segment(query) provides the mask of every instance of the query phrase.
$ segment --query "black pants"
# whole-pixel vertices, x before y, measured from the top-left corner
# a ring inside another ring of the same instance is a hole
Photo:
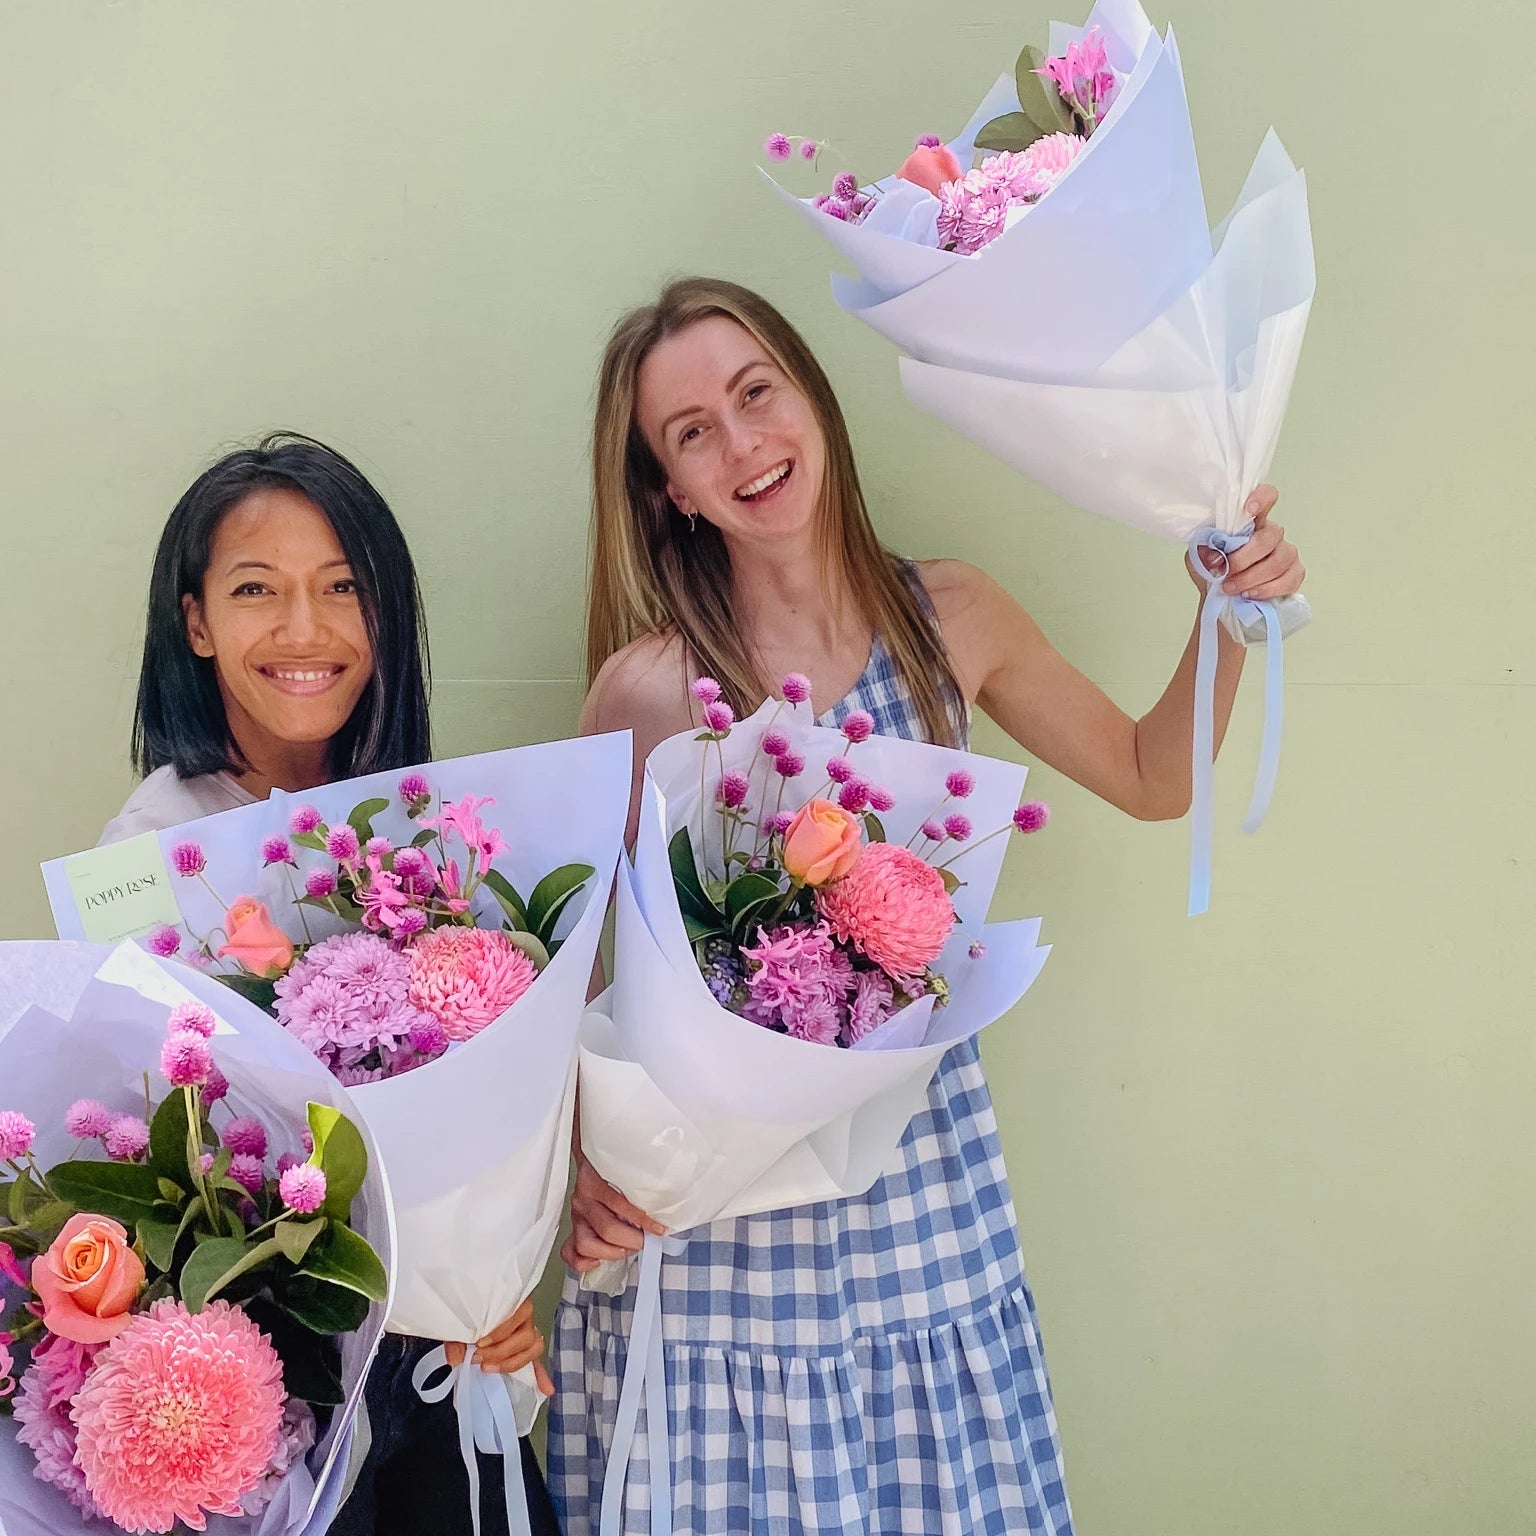
[[[432,1405],[423,1402],[410,1381],[416,1363],[434,1342],[390,1334],[382,1342],[364,1394],[373,1439],[356,1485],[331,1527],[332,1536],[470,1536],[469,1482],[460,1450],[457,1417],[450,1397]],[[542,1473],[528,1440],[519,1442],[528,1508],[534,1536],[561,1536]],[[502,1458],[479,1456],[482,1536],[507,1536]]]

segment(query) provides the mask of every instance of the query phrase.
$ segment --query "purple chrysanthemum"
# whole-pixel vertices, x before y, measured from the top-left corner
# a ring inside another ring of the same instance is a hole
[[[947,817],[944,823],[944,829],[948,837],[958,842],[965,842],[971,838],[973,831],[972,823],[968,817],[961,813],[956,812]]]
[[[132,1114],[122,1114],[113,1118],[103,1137],[104,1148],[109,1158],[115,1161],[133,1161],[142,1155],[148,1147],[150,1136],[149,1127],[142,1118]]]
[[[163,1074],[174,1087],[200,1087],[205,1083],[213,1064],[211,1051],[205,1037],[191,1030],[183,1030],[169,1036],[162,1049],[161,1068]]]
[[[708,729],[717,734],[724,734],[732,728],[735,720],[734,713],[730,706],[722,700],[717,700],[705,706],[703,713],[704,722]]]
[[[793,779],[800,776],[805,770],[805,759],[801,754],[793,752],[787,752],[775,759],[775,769],[784,779]]]
[[[292,833],[296,835],[306,835],[314,832],[322,823],[321,813],[315,806],[306,804],[295,809],[290,817],[289,826]]]
[[[279,1182],[279,1192],[285,1206],[299,1214],[308,1214],[320,1208],[326,1197],[326,1178],[323,1170],[306,1163],[286,1170]]]
[[[343,864],[356,862],[360,853],[360,845],[357,831],[347,823],[331,830],[327,835],[325,849],[328,856]]]
[[[96,1139],[104,1136],[114,1117],[113,1111],[101,1102],[93,1099],[80,1099],[71,1104],[64,1117],[64,1124],[68,1134],[80,1140]]]
[[[885,787],[871,784],[868,789],[869,808],[877,813],[884,814],[894,808],[896,802],[893,793]]]
[[[323,869],[317,869],[310,872],[305,881],[305,888],[308,895],[316,899],[324,900],[333,894],[338,889],[335,874]]]
[[[1013,814],[1012,820],[1015,828],[1022,833],[1033,833],[1043,828],[1050,821],[1050,810],[1045,802],[1034,801],[1021,804]]]
[[[264,1159],[268,1149],[268,1137],[265,1127],[255,1117],[243,1115],[232,1119],[222,1133],[223,1144],[236,1154],[244,1154]]]
[[[810,699],[812,691],[809,679],[802,674],[792,673],[785,676],[781,684],[781,692],[784,699],[791,704],[803,703]]]
[[[210,1006],[199,1000],[190,1000],[174,1006],[167,1018],[167,1033],[172,1034],[183,1031],[190,1031],[206,1039],[211,1037],[215,1030],[217,1022],[216,1016]]]
[[[29,1119],[16,1110],[0,1111],[0,1160],[14,1160],[25,1156],[30,1149],[35,1135],[35,1127]]]
[[[261,857],[264,866],[284,864],[292,864],[296,862],[291,844],[286,836],[277,835],[267,838],[263,843],[261,849]]]
[[[844,1044],[852,1046],[886,1021],[894,1010],[894,993],[891,981],[879,970],[856,972],[854,992],[848,1003],[848,1019],[843,1031]]]
[[[172,864],[178,874],[183,877],[193,877],[201,874],[206,868],[206,858],[202,849],[196,842],[185,841],[175,844],[171,851]]]
[[[179,952],[182,942],[182,935],[177,927],[167,924],[162,924],[154,929],[146,938],[146,946],[150,953],[163,958],[172,958]]]
[[[787,733],[777,728],[766,733],[762,740],[761,749],[764,754],[771,758],[777,758],[790,750],[790,741]]]
[[[974,776],[967,769],[955,769],[945,779],[946,788],[951,797],[963,799],[971,795],[975,786]]]

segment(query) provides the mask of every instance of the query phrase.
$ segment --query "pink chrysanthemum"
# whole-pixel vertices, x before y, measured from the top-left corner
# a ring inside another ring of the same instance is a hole
[[[778,757],[775,761],[775,769],[784,779],[793,779],[800,776],[805,771],[805,761],[803,755],[793,752],[786,752]]]
[[[107,1518],[130,1531],[169,1531],[178,1520],[197,1532],[206,1529],[206,1514],[239,1514],[241,1498],[256,1488],[278,1448],[285,1399],[281,1361],[265,1335],[235,1306],[217,1299],[193,1316],[179,1301],[162,1300],[137,1317],[97,1357],[71,1411],[78,1435],[77,1456],[91,1494]]]
[[[99,1518],[103,1514],[87,1489],[85,1472],[76,1463],[77,1432],[70,1416],[71,1403],[81,1388],[93,1358],[103,1346],[79,1344],[48,1333],[33,1351],[30,1368],[24,1373],[14,1403],[14,1417],[19,1427],[16,1439],[34,1453],[33,1476],[59,1490],[82,1515]]]
[[[323,1170],[307,1162],[290,1168],[280,1177],[279,1194],[286,1207],[300,1214],[309,1214],[319,1209],[324,1203],[326,1196],[326,1177]]]
[[[953,797],[959,799],[967,798],[973,793],[975,785],[974,777],[968,769],[955,769],[946,777],[945,784],[947,792]]]
[[[245,1154],[258,1158],[264,1158],[268,1149],[268,1137],[265,1127],[253,1116],[243,1115],[232,1118],[222,1133],[222,1143],[236,1154]]]
[[[878,813],[883,814],[893,809],[896,802],[894,794],[888,789],[882,786],[870,785],[868,791],[869,808]]]
[[[802,674],[792,673],[785,676],[781,684],[781,692],[784,699],[791,704],[798,704],[808,701],[811,697],[812,691],[809,679]]]
[[[1037,801],[1021,804],[1013,814],[1012,821],[1015,829],[1022,833],[1032,833],[1042,829],[1050,821],[1050,811],[1047,803]]]
[[[337,880],[332,872],[322,869],[317,869],[310,872],[305,881],[306,893],[311,897],[322,900],[334,894],[337,888]]]
[[[315,806],[306,804],[295,809],[290,817],[289,823],[290,831],[295,835],[306,835],[314,832],[322,823],[321,813]]]
[[[261,1158],[247,1154],[239,1154],[232,1158],[227,1175],[253,1195],[259,1193],[265,1182],[265,1173]]]
[[[403,776],[397,787],[399,796],[405,802],[428,800],[432,795],[432,789],[424,775],[416,772]]]
[[[872,714],[863,710],[853,710],[842,720],[841,731],[851,743],[863,743],[873,734],[875,723]]]
[[[938,843],[945,841],[947,834],[942,824],[931,819],[924,822],[920,830],[923,837],[928,840]]]
[[[162,1047],[161,1072],[174,1087],[191,1087],[204,1085],[212,1066],[212,1056],[206,1038],[188,1029],[171,1035]]]
[[[202,1089],[202,1101],[205,1105],[210,1106],[226,1097],[229,1091],[229,1082],[216,1064],[211,1067],[207,1080]]]
[[[777,758],[790,750],[790,741],[788,735],[779,728],[766,732],[762,740],[761,749],[764,754],[771,758]]]
[[[409,951],[411,1004],[441,1021],[450,1040],[461,1041],[469,1038],[494,1021],[526,992],[538,975],[528,955],[499,931],[454,927],[442,927],[422,935]]]
[[[134,1161],[146,1151],[150,1137],[149,1127],[142,1118],[132,1114],[123,1114],[113,1118],[103,1136],[104,1149],[111,1160],[125,1162]]]
[[[734,713],[730,706],[722,700],[717,700],[705,706],[702,717],[708,730],[717,734],[724,734],[733,728],[735,718]]]
[[[178,874],[184,877],[193,877],[202,873],[206,868],[206,859],[202,849],[196,842],[184,841],[174,845],[171,851],[172,864]]]
[[[944,828],[948,837],[958,842],[968,841],[972,837],[973,829],[970,819],[962,813],[956,812],[947,817],[944,823]]]
[[[0,1160],[20,1159],[30,1150],[35,1134],[35,1126],[27,1117],[16,1111],[0,1111]]]
[[[325,841],[325,851],[329,857],[343,864],[356,863],[361,850],[358,835],[355,829],[347,823],[330,830]]]
[[[267,838],[260,849],[263,866],[281,865],[290,865],[296,862],[291,844],[286,836],[277,835]]]
[[[839,756],[834,756],[826,763],[826,771],[829,779],[838,784],[846,784],[856,776],[854,767],[847,757]]]
[[[850,1046],[862,1039],[886,1021],[894,1010],[894,991],[889,978],[879,971],[858,971],[855,976],[855,989],[848,1005],[848,1018],[843,1030],[843,1042]]]
[[[349,1063],[333,1066],[333,1074],[336,1080],[341,1086],[350,1089],[384,1080],[390,1074],[383,1066],[371,1067]]]
[[[96,1139],[104,1135],[114,1116],[112,1111],[99,1101],[92,1099],[80,1099],[71,1104],[64,1117],[65,1129],[69,1135],[81,1140]]]
[[[767,158],[774,161],[785,161],[790,158],[792,151],[791,141],[788,136],[781,132],[775,132],[768,136],[764,144],[764,153]]]
[[[205,1038],[210,1038],[216,1029],[217,1019],[212,1007],[200,1000],[190,1000],[174,1006],[167,1018],[167,1033],[171,1034],[183,1031],[189,1031]]]
[[[720,684],[715,679],[705,676],[701,676],[693,681],[690,690],[694,698],[704,705],[712,704],[720,698],[722,690]]]
[[[149,952],[162,958],[172,958],[180,951],[183,936],[175,926],[168,924],[162,924],[154,929],[147,937],[145,943]]]
[[[909,849],[886,843],[866,844],[849,875],[818,890],[817,906],[839,940],[851,943],[894,979],[919,977],[943,949],[955,922],[953,907],[939,872]]]
[[[750,782],[747,775],[738,771],[732,771],[725,774],[720,782],[717,793],[722,804],[731,809],[738,809],[744,805],[750,791]]]
[[[855,814],[861,813],[869,807],[869,786],[862,778],[852,777],[844,784],[838,795],[838,803],[843,809]]]

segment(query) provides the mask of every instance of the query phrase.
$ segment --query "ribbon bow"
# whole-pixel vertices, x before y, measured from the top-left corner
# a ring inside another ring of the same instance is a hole
[[[508,1394],[500,1376],[472,1367],[476,1348],[467,1344],[464,1362],[457,1368],[449,1364],[444,1346],[440,1345],[423,1356],[413,1371],[412,1383],[422,1400],[432,1404],[443,1400],[452,1391],[458,1418],[460,1450],[468,1476],[473,1536],[480,1536],[480,1482],[476,1451],[504,1458],[504,1483],[507,1523],[510,1536],[531,1536],[517,1424]],[[430,1381],[439,1371],[446,1373],[440,1382]]]
[[[1220,588],[1229,573],[1229,556],[1249,541],[1255,529],[1252,524],[1233,534],[1208,526],[1196,530],[1189,542],[1191,564],[1207,583],[1199,620],[1192,757],[1192,839],[1188,915],[1201,915],[1209,908],[1213,828],[1214,701],[1218,649],[1216,627],[1224,612],[1231,611],[1240,625],[1251,625],[1262,617],[1266,633],[1265,717],[1259,766],[1243,830],[1252,834],[1261,824],[1270,805],[1278,771],[1283,720],[1283,637],[1279,615],[1273,602],[1252,600],[1225,594]],[[1200,556],[1204,548],[1219,556],[1210,570]]]

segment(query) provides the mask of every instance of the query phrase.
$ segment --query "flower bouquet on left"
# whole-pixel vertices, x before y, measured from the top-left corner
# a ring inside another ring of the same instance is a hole
[[[0,1529],[61,1531],[94,1520],[139,1533],[204,1528],[214,1515],[239,1523],[220,1528],[285,1534],[332,1515],[341,1495],[349,1428],[388,1299],[392,1238],[387,1195],[364,1138],[332,1080],[270,1020],[232,994],[200,996],[154,959],[126,945],[113,954],[74,945],[0,945],[8,1011],[22,1010],[1,1035],[0,1197],[7,1223],[0,1232],[0,1409],[17,1427],[3,1445]],[[80,992],[66,1018],[29,999],[57,1000],[72,978]],[[9,1475],[25,1456],[33,1478]]]

